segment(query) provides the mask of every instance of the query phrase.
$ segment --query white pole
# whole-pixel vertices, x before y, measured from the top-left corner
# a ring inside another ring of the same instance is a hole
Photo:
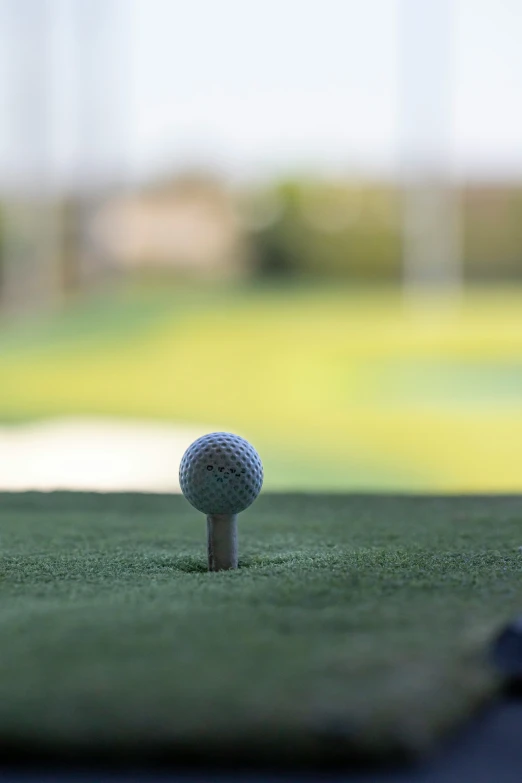
[[[2,53],[10,67],[2,70],[2,91],[10,110],[5,114],[3,129],[5,159],[0,164],[3,173],[2,236],[2,272],[1,301],[7,313],[15,313],[48,306],[56,301],[59,294],[57,255],[59,229],[57,213],[53,203],[55,192],[53,149],[54,136],[52,60],[54,5],[52,0],[8,0],[2,5],[0,24]]]
[[[74,49],[76,53],[77,99],[76,158],[75,186],[78,202],[78,245],[80,278],[87,286],[99,277],[104,280],[110,260],[105,249],[99,247],[93,234],[93,219],[108,189],[116,187],[121,190],[125,177],[128,126],[129,70],[128,58],[130,6],[121,0],[76,0],[72,7],[74,12],[73,21]]]
[[[454,3],[450,0],[423,2],[416,0],[400,0],[400,72],[401,88],[400,135],[403,202],[403,262],[404,288],[407,300],[414,305],[423,307],[430,297],[437,304],[453,302],[458,298],[462,281],[460,223],[458,191],[452,177],[453,61],[453,17]]]

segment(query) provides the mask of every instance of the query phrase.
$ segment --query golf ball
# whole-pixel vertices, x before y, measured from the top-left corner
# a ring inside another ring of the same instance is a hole
[[[252,504],[260,492],[263,481],[263,468],[259,455],[250,443],[244,439],[231,433],[218,432],[202,436],[189,446],[182,458],[180,465],[179,478],[180,487],[185,497],[196,509],[208,515],[223,514],[236,515]]]

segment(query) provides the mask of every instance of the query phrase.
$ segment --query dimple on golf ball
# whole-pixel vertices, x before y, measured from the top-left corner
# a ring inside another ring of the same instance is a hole
[[[224,432],[217,432],[202,436],[189,446],[181,460],[179,475],[180,487],[187,500],[199,511],[208,515],[237,515],[251,505],[260,492],[263,481],[263,469],[260,457],[251,444],[240,436]]]

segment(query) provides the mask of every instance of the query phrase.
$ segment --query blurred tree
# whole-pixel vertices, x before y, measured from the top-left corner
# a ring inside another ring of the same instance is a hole
[[[2,283],[0,289],[0,304],[4,312],[12,315],[23,314],[32,310],[46,309],[53,306],[59,301],[61,293],[57,284],[57,274],[56,253],[59,228],[57,224],[55,207],[52,200],[40,196],[4,198],[2,205],[2,247],[1,251]]]
[[[401,272],[401,247],[398,192],[391,187],[372,185],[359,187],[341,182],[313,181],[292,181],[279,184],[274,190],[273,199],[280,206],[273,212],[272,219],[263,221],[256,228],[255,219],[251,220],[250,232],[258,273],[263,276],[282,277],[299,277],[364,280],[379,279],[398,280]]]
[[[57,205],[62,230],[60,234],[60,241],[58,251],[58,272],[61,289],[65,295],[72,294],[81,290],[83,280],[80,255],[80,211],[78,199],[70,195],[62,198]]]

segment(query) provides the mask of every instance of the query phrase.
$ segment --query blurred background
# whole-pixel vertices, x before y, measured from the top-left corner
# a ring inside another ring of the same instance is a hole
[[[517,0],[192,0],[0,0],[0,488],[178,491],[177,468],[183,449],[200,433],[222,429],[240,433],[256,445],[266,465],[266,488],[310,490],[521,491],[522,485],[522,7]]]

